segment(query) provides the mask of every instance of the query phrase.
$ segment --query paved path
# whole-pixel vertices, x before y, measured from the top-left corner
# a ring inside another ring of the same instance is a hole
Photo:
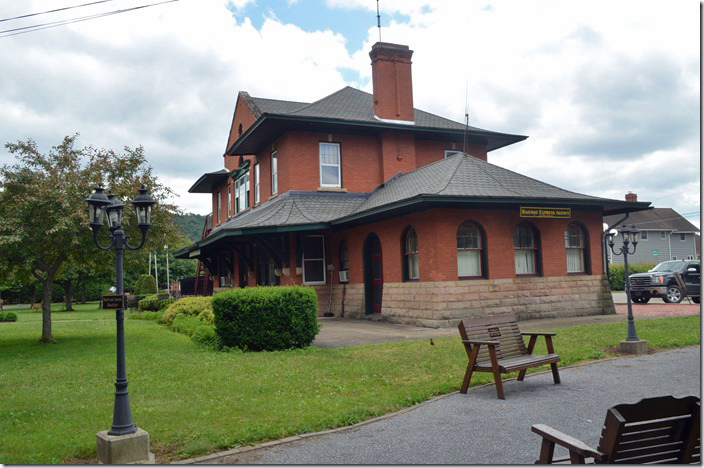
[[[691,347],[641,356],[620,358],[561,369],[562,384],[554,386],[550,372],[528,376],[524,382],[511,381],[505,382],[506,400],[497,400],[494,386],[472,387],[467,394],[453,393],[377,420],[308,437],[294,437],[292,441],[223,456],[200,459],[196,463],[219,464],[483,464],[528,464],[536,461],[541,439],[530,431],[531,424],[544,423],[573,436],[592,446],[596,446],[607,409],[615,404],[638,401],[642,398],[672,394],[677,397],[692,395],[700,396],[700,347]]]

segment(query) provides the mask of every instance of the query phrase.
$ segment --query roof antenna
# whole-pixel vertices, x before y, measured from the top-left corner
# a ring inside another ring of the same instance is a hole
[[[468,81],[466,81],[465,105],[465,126],[463,138],[463,155],[466,154],[467,134],[469,125],[468,102]]]
[[[382,41],[381,36],[381,26],[380,21],[379,4],[379,0],[377,0],[377,25],[379,32],[379,42],[381,42]]]

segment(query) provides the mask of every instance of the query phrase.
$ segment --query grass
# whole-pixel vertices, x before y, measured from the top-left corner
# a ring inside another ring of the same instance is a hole
[[[433,396],[458,390],[466,363],[466,356],[458,338],[436,339],[433,347],[426,340],[336,349],[309,348],[304,350],[265,353],[213,352],[196,345],[189,337],[173,332],[150,320],[127,320],[126,325],[127,372],[134,423],[149,432],[158,463],[197,456],[209,452],[351,424],[421,402]],[[96,310],[95,305],[79,306],[76,312],[55,312],[53,331],[57,344],[39,344],[41,313],[18,309],[18,323],[0,323],[0,422],[0,464],[42,464],[96,460],[96,433],[111,426],[115,371],[115,331],[114,312]],[[561,328],[554,342],[564,365],[610,356],[625,336],[625,323]],[[637,321],[639,338],[647,340],[651,350],[700,344],[700,317],[690,317]],[[478,374],[473,385],[490,382],[490,374]]]

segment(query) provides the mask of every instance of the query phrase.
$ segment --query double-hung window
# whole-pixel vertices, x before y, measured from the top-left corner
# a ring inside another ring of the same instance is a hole
[[[567,266],[567,273],[586,273],[585,262],[585,238],[583,230],[576,224],[570,224],[565,232],[565,242]]]
[[[228,184],[227,189],[227,216],[229,219],[232,215],[232,188],[230,184]]]
[[[249,171],[238,178],[235,183],[235,208],[237,214],[241,212],[249,207],[249,203],[250,181]]]
[[[537,262],[538,258],[538,244],[535,231],[531,226],[525,223],[521,223],[516,228],[514,232],[514,249],[515,269],[516,275],[535,275],[539,274]]]
[[[219,189],[217,195],[217,224],[220,224],[221,220],[221,207],[222,209],[221,198],[222,193]]]
[[[340,152],[340,145],[336,143],[325,143],[321,142],[319,147],[320,163],[320,181],[321,187],[341,187],[341,175]]]
[[[476,225],[471,222],[465,222],[459,227],[457,235],[457,248],[458,276],[462,278],[478,278],[483,276],[482,269],[483,258],[481,233]]]
[[[404,239],[404,244],[405,276],[404,280],[419,280],[419,265],[418,242],[416,232],[413,228],[409,228],[406,232]]]
[[[275,150],[271,155],[271,191],[272,195],[273,195],[278,193],[278,160],[277,153]]]
[[[255,205],[259,203],[260,203],[260,167],[257,163],[254,167],[254,201]]]
[[[303,258],[303,284],[326,284],[326,269],[325,260],[324,237],[321,235],[309,235],[304,239]]]

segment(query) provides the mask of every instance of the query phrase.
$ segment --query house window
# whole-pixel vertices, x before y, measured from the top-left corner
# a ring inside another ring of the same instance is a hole
[[[272,195],[278,193],[278,160],[277,153],[275,150],[271,155],[271,191]]]
[[[680,241],[686,241],[686,234],[684,233],[680,233]]]
[[[320,161],[320,181],[321,187],[341,187],[341,175],[340,152],[340,145],[336,143],[323,143],[321,142],[319,147]]]
[[[678,257],[676,256],[672,256],[672,260],[678,260]]]
[[[660,238],[662,240],[666,240],[667,236],[667,231],[661,231]]]
[[[260,167],[257,163],[254,167],[254,188],[255,186],[254,201],[255,205],[259,203],[260,201]]]
[[[304,239],[303,258],[303,283],[312,285],[319,284],[326,284],[325,254],[324,253],[324,239],[322,235],[309,235]]]
[[[236,213],[240,213],[249,207],[250,181],[249,171],[246,172],[235,181],[235,207]]]
[[[340,283],[345,283],[349,282],[349,256],[348,249],[346,241],[343,240],[340,244],[339,255]]]
[[[538,275],[538,245],[537,236],[534,228],[530,224],[524,223],[520,223],[516,228],[514,232],[514,247],[515,269],[516,275]]]
[[[458,154],[462,154],[462,152],[458,150],[446,150],[445,149],[444,154],[445,159],[450,158],[448,157],[454,156]]]
[[[688,255],[687,258],[687,260],[694,260],[694,257],[692,255]]]
[[[415,230],[412,228],[408,228],[405,233],[403,244],[404,248],[403,252],[404,256],[404,280],[419,280],[419,267],[418,244],[417,236]]]
[[[457,254],[458,276],[461,278],[478,278],[483,276],[482,267],[483,260],[482,237],[480,230],[477,225],[471,222],[465,222],[459,228],[457,234]]]
[[[586,272],[585,265],[585,239],[584,232],[580,226],[573,223],[568,226],[565,232],[565,243],[567,263],[567,273],[582,273]]]
[[[648,239],[648,231],[640,231],[640,235],[641,241],[647,241]]]
[[[229,219],[232,215],[232,199],[231,186],[232,185],[228,184],[227,189],[228,193],[227,194],[227,216]]]
[[[217,224],[220,224],[221,220],[221,193],[222,192],[218,191],[217,196]]]

